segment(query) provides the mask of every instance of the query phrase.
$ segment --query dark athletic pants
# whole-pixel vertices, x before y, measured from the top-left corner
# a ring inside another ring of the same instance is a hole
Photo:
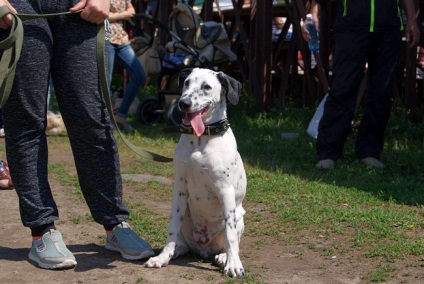
[[[384,133],[392,106],[392,100],[395,84],[395,69],[399,58],[401,43],[401,32],[396,31],[373,33],[358,31],[344,31],[338,30],[335,35],[335,49],[332,84],[330,94],[325,104],[324,113],[319,125],[319,133],[316,144],[318,159],[339,159],[342,155],[344,144],[351,128],[351,122],[354,115],[359,87],[364,74],[365,66],[368,61],[368,90],[363,106],[363,115],[355,143],[356,158],[361,159],[367,157],[373,157],[378,159],[383,149],[384,139]]]
[[[12,92],[4,108],[7,158],[19,201],[22,222],[25,226],[33,228],[51,223],[59,217],[58,209],[52,195],[47,173],[48,153],[45,130],[46,124],[46,101],[50,70],[51,71],[59,107],[67,128],[81,189],[95,221],[104,225],[116,224],[128,219],[128,211],[123,202],[119,160],[116,143],[107,110],[100,91],[96,57],[96,26],[81,19],[79,15],[67,15],[48,19],[31,20],[24,22],[24,40],[22,54],[18,63]],[[19,13],[51,13],[67,11],[78,0],[10,0]]]

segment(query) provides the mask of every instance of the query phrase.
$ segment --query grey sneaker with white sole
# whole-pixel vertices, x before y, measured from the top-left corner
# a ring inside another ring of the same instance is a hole
[[[120,252],[123,258],[130,260],[144,259],[154,255],[154,252],[151,246],[144,240],[135,233],[132,229],[126,222],[122,222],[121,224],[117,225],[113,228],[113,233],[107,235],[106,243],[105,248],[109,250]]]
[[[41,239],[32,241],[32,246],[28,255],[29,259],[37,263],[39,267],[46,269],[65,269],[74,268],[77,264],[75,258],[71,252],[67,248],[63,241],[61,233],[57,230],[51,229],[43,235]]]

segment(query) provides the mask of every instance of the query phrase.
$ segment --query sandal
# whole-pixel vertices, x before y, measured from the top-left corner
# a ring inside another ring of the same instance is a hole
[[[11,179],[9,170],[8,166],[6,162],[2,160],[0,160],[0,190],[9,190],[14,189],[14,185]],[[7,184],[4,182],[1,181],[7,181]]]

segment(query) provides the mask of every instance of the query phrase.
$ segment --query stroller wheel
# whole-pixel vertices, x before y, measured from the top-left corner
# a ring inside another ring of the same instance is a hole
[[[149,97],[142,100],[139,105],[137,109],[137,115],[138,121],[142,124],[149,124],[158,123],[161,119],[163,115],[164,110],[162,108],[160,103],[158,99],[153,97]]]

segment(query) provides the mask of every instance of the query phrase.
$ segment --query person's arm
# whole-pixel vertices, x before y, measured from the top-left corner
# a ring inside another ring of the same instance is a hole
[[[125,11],[117,13],[110,12],[109,15],[109,21],[112,22],[120,21],[124,20],[128,20],[134,17],[135,13],[135,10],[131,2],[127,2]]]
[[[13,20],[11,15],[9,14],[5,14],[0,20],[0,28],[2,29],[6,29],[10,27],[12,23]],[[17,12],[10,3],[6,0],[0,0],[0,6],[7,6],[12,13],[16,14]]]
[[[325,5],[326,1],[324,0],[319,1],[313,0],[311,2],[310,10],[309,8],[309,13],[311,14],[316,26],[317,30],[318,32],[319,30],[319,20],[320,6],[321,6]],[[309,33],[305,27],[305,25],[303,24],[301,29],[303,38],[307,41],[309,41],[311,38],[309,34]]]
[[[416,46],[419,42],[420,36],[420,30],[418,26],[416,18],[414,0],[403,0],[404,5],[404,9],[406,13],[407,17],[407,23],[405,31],[406,39],[407,41],[410,45],[410,47]]]
[[[110,5],[110,1],[106,0],[80,0],[76,5],[69,10],[72,12],[76,12],[82,10],[81,15],[80,13],[81,18],[92,23],[99,24],[103,23],[107,18],[109,14]]]
[[[313,0],[311,1],[310,14],[311,14],[316,26],[318,31],[319,31],[319,20],[320,6],[321,6],[325,5],[326,1],[317,1]]]

